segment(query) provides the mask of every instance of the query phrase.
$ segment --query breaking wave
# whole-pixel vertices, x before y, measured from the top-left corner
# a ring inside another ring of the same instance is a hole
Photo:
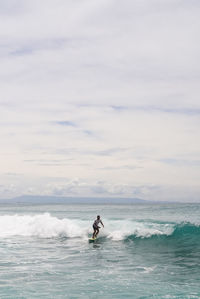
[[[62,237],[62,236],[70,238],[81,237],[87,233],[87,227],[84,228],[81,221],[72,220],[68,219],[60,219],[56,217],[51,216],[48,212],[44,214],[34,215],[25,215],[23,216],[19,215],[15,215],[9,216],[11,215],[0,216],[0,237],[21,236],[35,236],[43,238]]]
[[[48,213],[36,215],[8,215],[0,216],[0,238],[4,238],[14,236],[33,236],[43,238],[53,238],[58,237],[75,238],[80,237],[78,238],[86,239],[92,232],[92,222],[90,221],[64,218],[62,219],[52,216]],[[124,241],[131,240],[135,241],[140,240],[167,240],[184,240],[188,242],[200,242],[200,224],[184,223],[171,223],[163,222],[163,223],[147,221],[142,222],[129,220],[108,220],[104,219],[105,228],[101,229],[100,236],[106,239],[110,239],[114,241]]]

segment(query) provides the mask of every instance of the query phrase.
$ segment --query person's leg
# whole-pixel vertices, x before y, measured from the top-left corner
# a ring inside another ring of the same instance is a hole
[[[96,230],[94,229],[93,235],[92,237],[94,240],[95,236]]]
[[[99,229],[97,227],[95,234],[95,236],[96,238],[99,232]]]
[[[95,227],[97,226],[93,226],[93,230],[94,230],[93,234],[93,238],[95,238],[97,228]]]

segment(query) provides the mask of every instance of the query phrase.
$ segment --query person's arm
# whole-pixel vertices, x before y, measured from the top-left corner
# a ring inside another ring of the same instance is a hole
[[[104,228],[104,225],[102,221],[101,222],[101,223]]]

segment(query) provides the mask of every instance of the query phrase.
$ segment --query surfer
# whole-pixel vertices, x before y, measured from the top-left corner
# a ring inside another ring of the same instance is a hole
[[[94,231],[93,234],[93,239],[96,238],[99,232],[99,227],[100,229],[99,222],[104,228],[104,225],[100,218],[100,216],[98,215],[96,220],[94,221],[93,226]]]

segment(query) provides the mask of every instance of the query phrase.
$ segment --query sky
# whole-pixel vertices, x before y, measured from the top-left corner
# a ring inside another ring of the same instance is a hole
[[[79,196],[92,197],[134,197],[151,200],[186,201],[191,202],[200,201],[200,83],[200,2],[195,0],[44,0],[0,0],[0,156],[1,160],[0,173],[0,199],[10,198],[26,194],[32,195]]]

